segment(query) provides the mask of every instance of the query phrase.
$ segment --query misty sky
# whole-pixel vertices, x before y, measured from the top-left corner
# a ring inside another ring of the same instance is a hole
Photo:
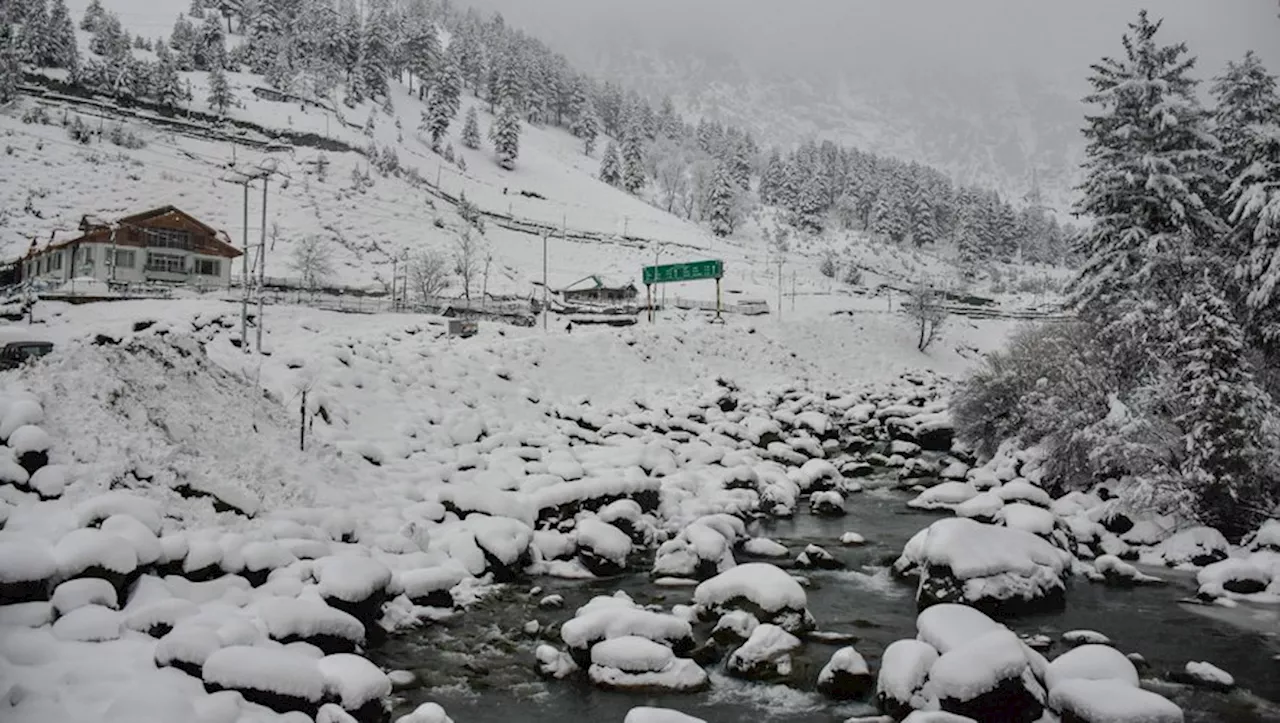
[[[1185,40],[1200,58],[1199,77],[1214,76],[1226,60],[1240,57],[1247,48],[1258,52],[1273,72],[1280,72],[1280,8],[1271,0],[916,0],[455,0],[485,11],[500,10],[512,24],[525,28],[590,71],[592,61],[614,48],[628,47],[669,52],[696,49],[716,54],[730,54],[753,69],[762,66],[815,76],[835,68],[843,74],[961,69],[976,73],[1005,67],[1024,70],[1047,79],[1083,81],[1089,64],[1104,54],[1120,52],[1119,38],[1140,7],[1149,7],[1153,15],[1166,18],[1163,34],[1167,41]]]

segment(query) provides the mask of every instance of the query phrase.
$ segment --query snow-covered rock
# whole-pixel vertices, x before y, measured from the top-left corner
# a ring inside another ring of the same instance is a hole
[[[1022,502],[1048,509],[1052,504],[1052,499],[1046,491],[1024,479],[1015,479],[1005,483],[996,489],[996,494],[1007,503],[1014,502]]]
[[[133,546],[125,539],[96,528],[84,528],[71,531],[54,546],[53,554],[58,563],[59,573],[63,580],[82,576],[101,577],[108,580],[120,590],[124,585],[126,577],[137,569],[138,559]]]
[[[0,540],[0,605],[48,599],[50,581],[58,575],[59,565],[52,549],[33,540]]]
[[[1005,503],[996,492],[987,489],[954,506],[953,510],[956,516],[973,519],[982,522],[991,523],[996,522]]]
[[[158,667],[174,666],[196,677],[200,676],[203,665],[210,655],[226,646],[215,628],[191,625],[176,627],[160,639],[156,645],[154,659]]]
[[[353,616],[314,598],[269,598],[256,603],[254,611],[262,621],[269,637],[283,643],[301,641],[314,645],[327,653],[349,653],[365,641],[365,626]]]
[[[1052,609],[1065,603],[1065,576],[1069,556],[1039,537],[1025,531],[984,524],[964,518],[951,518],[936,521],[926,530],[917,550],[909,549],[916,538],[909,542],[903,556],[918,555],[921,579],[917,594],[917,604],[922,608],[941,602],[962,602],[982,608],[1007,612],[1034,609]]]
[[[97,578],[84,578],[72,580],[62,583],[55,589],[51,599],[54,609],[58,615],[64,615],[85,605],[94,604],[113,609],[118,608],[118,598],[116,589],[107,581]]]
[[[1270,569],[1256,564],[1245,558],[1229,558],[1207,566],[1197,572],[1197,581],[1200,586],[1199,594],[1204,597],[1219,597],[1229,593],[1239,595],[1249,595],[1267,590],[1272,581],[1273,575]]]
[[[380,716],[371,714],[381,714],[381,699],[391,694],[392,684],[388,676],[372,663],[361,656],[350,654],[333,654],[320,659],[317,664],[324,683],[324,689],[327,697],[337,700],[344,710],[355,713],[357,718],[367,719]]]
[[[856,546],[866,544],[866,539],[862,534],[850,531],[842,534],[840,538],[841,545],[852,546]]]
[[[1207,662],[1197,661],[1189,661],[1181,671],[1174,671],[1172,678],[1177,681],[1204,688],[1225,692],[1235,687],[1234,677],[1229,673]]]
[[[1062,641],[1072,646],[1093,645],[1110,645],[1111,641],[1109,637],[1099,632],[1091,630],[1079,629],[1064,632],[1061,637]]]
[[[398,576],[399,584],[404,594],[413,602],[418,605],[448,608],[455,604],[450,590],[468,576],[467,571],[458,564],[447,563],[439,566],[413,569],[401,572]]]
[[[638,707],[630,709],[622,723],[707,723],[702,719],[669,709],[650,707]]]
[[[432,702],[420,704],[413,712],[396,719],[395,723],[453,723],[452,719],[447,715],[445,710],[439,704]]]
[[[743,545],[743,552],[749,555],[758,557],[775,558],[785,557],[789,555],[789,551],[785,546],[767,538],[750,538]]]
[[[1038,719],[1043,711],[1043,692],[1033,678],[1027,680],[1029,662],[1024,644],[1010,631],[1002,627],[971,640],[941,655],[931,668],[926,686],[927,696],[938,700],[942,710],[984,721],[996,718],[1030,722]],[[1006,717],[1012,711],[1018,712],[1012,717]]]
[[[1163,582],[1160,578],[1143,573],[1135,567],[1112,555],[1101,555],[1094,562],[1094,567],[1104,583],[1110,586],[1121,587],[1129,587],[1137,585],[1158,583]]]
[[[1242,542],[1242,546],[1246,549],[1254,551],[1261,550],[1268,550],[1280,553],[1280,519],[1269,519],[1262,523],[1259,529],[1246,536]]]
[[[88,604],[77,608],[58,618],[52,626],[53,635],[62,641],[95,642],[114,640],[120,637],[122,626],[122,616],[118,611],[96,604]]]
[[[597,575],[604,576],[615,575],[625,570],[628,558],[632,549],[632,541],[624,532],[612,525],[595,518],[587,518],[577,522],[576,533],[576,541],[579,557],[588,570]]]
[[[593,663],[588,669],[588,677],[594,685],[607,689],[634,692],[693,692],[704,689],[708,685],[709,679],[706,672],[693,660],[672,657],[661,667],[654,670],[627,671],[614,667]],[[599,644],[614,643],[617,639]],[[634,660],[625,655],[619,657]]]
[[[912,710],[929,707],[928,693],[924,689],[930,670],[939,657],[938,651],[926,642],[910,639],[894,641],[885,650],[882,656],[877,681],[875,698],[878,709],[897,719],[904,717]]]
[[[1110,679],[1093,679],[1079,677],[1063,681],[1050,689],[1048,703],[1050,708],[1060,714],[1064,720],[1080,723],[1182,723],[1184,719],[1183,711],[1175,704],[1155,693],[1141,689],[1122,680]]]
[[[209,655],[202,668],[201,676],[208,690],[233,690],[239,692],[247,701],[257,703],[280,713],[299,711],[314,716],[325,693],[325,679],[316,660],[287,650],[261,647],[231,646],[216,651]]]
[[[845,515],[844,499],[838,491],[826,491],[814,492],[810,498],[810,510],[812,514],[825,517],[837,517]]]
[[[711,632],[711,637],[720,643],[726,643],[746,640],[760,623],[752,614],[739,610],[733,610],[722,615]]]
[[[1122,682],[1135,688],[1139,687],[1139,675],[1134,665],[1125,655],[1108,645],[1083,644],[1066,652],[1048,664],[1045,674],[1045,686],[1051,692],[1063,682],[1076,679],[1111,680]]]
[[[537,661],[539,672],[544,675],[557,679],[562,679],[576,672],[579,668],[572,657],[568,653],[558,650],[553,645],[541,644],[535,650],[535,657]]]
[[[876,682],[863,658],[852,646],[838,649],[820,672],[817,684],[818,691],[837,699],[848,699],[861,698],[871,691]]]
[[[958,506],[977,496],[978,492],[973,486],[965,482],[949,481],[939,484],[924,491],[908,503],[908,507],[927,510],[953,510]]]
[[[1200,526],[1183,530],[1157,544],[1150,554],[1153,558],[1170,567],[1189,564],[1201,567],[1215,563],[1227,558],[1229,553],[1229,544],[1225,537],[1217,530],[1209,527]]]
[[[655,612],[641,608],[625,596],[598,596],[576,611],[575,617],[565,622],[560,629],[561,637],[580,666],[589,664],[589,650],[598,642],[618,637],[637,636],[669,645],[678,651],[691,649],[693,644],[691,627],[688,622],[672,615]]]
[[[843,568],[844,564],[826,550],[816,545],[810,544],[800,554],[796,560],[796,567],[800,569],[821,569],[830,570]]]
[[[760,621],[776,624],[791,632],[800,632],[813,627],[813,621],[806,608],[807,598],[801,585],[783,570],[769,563],[747,563],[735,567],[699,584],[694,593],[694,602],[707,612],[707,617],[718,616],[732,609],[740,609],[750,613]]]
[[[800,640],[783,629],[775,625],[766,623],[756,627],[746,642],[731,654],[727,662],[726,670],[732,675],[747,679],[764,681],[786,679],[792,674],[792,654],[798,650],[802,644]]]

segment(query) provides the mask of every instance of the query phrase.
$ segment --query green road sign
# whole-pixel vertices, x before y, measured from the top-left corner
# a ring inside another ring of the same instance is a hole
[[[706,279],[720,279],[723,275],[723,262],[717,259],[678,264],[643,267],[643,284],[648,285],[666,283],[692,281]]]

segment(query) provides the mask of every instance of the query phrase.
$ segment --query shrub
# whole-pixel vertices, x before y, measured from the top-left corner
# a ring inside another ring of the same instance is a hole
[[[862,270],[856,266],[850,263],[845,270],[842,280],[845,284],[854,285],[863,285],[864,278]]]
[[[824,253],[820,263],[819,271],[824,277],[831,278],[835,278],[838,272],[838,266],[834,252],[829,250]]]
[[[136,150],[145,147],[145,141],[139,136],[131,130],[126,129],[122,124],[117,123],[112,126],[108,132],[107,136],[109,141],[115,145],[125,148]]]
[[[75,141],[86,145],[90,143],[94,132],[86,125],[78,115],[73,117],[66,127],[69,138]]]

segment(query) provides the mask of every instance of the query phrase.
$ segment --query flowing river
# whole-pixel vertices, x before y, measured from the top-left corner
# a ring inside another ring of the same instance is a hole
[[[719,665],[710,668],[711,690],[691,695],[604,692],[575,677],[560,681],[542,679],[535,670],[533,650],[541,640],[523,631],[527,621],[538,620],[549,642],[559,645],[558,626],[592,596],[624,590],[639,603],[670,605],[691,602],[692,588],[658,588],[646,573],[636,573],[605,580],[578,581],[545,579],[506,586],[465,612],[445,621],[394,636],[370,656],[384,667],[410,670],[419,677],[413,686],[399,693],[396,715],[430,699],[443,705],[458,723],[529,721],[621,723],[630,708],[644,704],[675,708],[713,723],[748,721],[835,721],[876,712],[869,703],[836,703],[812,691],[740,681],[726,676]],[[1046,634],[1056,641],[1065,630],[1090,629],[1106,634],[1121,652],[1142,654],[1151,667],[1141,672],[1145,682],[1183,707],[1189,721],[1280,721],[1280,708],[1267,701],[1280,701],[1280,610],[1245,608],[1231,610],[1182,603],[1195,592],[1194,574],[1144,567],[1169,582],[1163,585],[1118,590],[1074,578],[1065,611],[1003,621],[1020,634]],[[810,543],[824,547],[848,566],[843,571],[796,571],[809,580],[808,605],[821,630],[854,634],[854,645],[875,672],[883,649],[895,640],[915,636],[914,586],[891,578],[887,569],[908,538],[940,515],[908,509],[909,493],[884,488],[847,496],[845,518],[813,517],[802,504],[793,520],[763,520],[752,531],[788,546],[794,556]],[[1150,681],[1182,667],[1188,660],[1207,661],[1233,674],[1241,690],[1226,695]],[[813,681],[834,650],[847,644],[807,641],[795,664],[811,671],[805,678]],[[550,592],[565,596],[564,609],[542,611],[536,603]],[[867,545],[843,548],[838,540],[845,530],[865,535]],[[1051,660],[1067,648],[1057,642],[1046,654]]]

